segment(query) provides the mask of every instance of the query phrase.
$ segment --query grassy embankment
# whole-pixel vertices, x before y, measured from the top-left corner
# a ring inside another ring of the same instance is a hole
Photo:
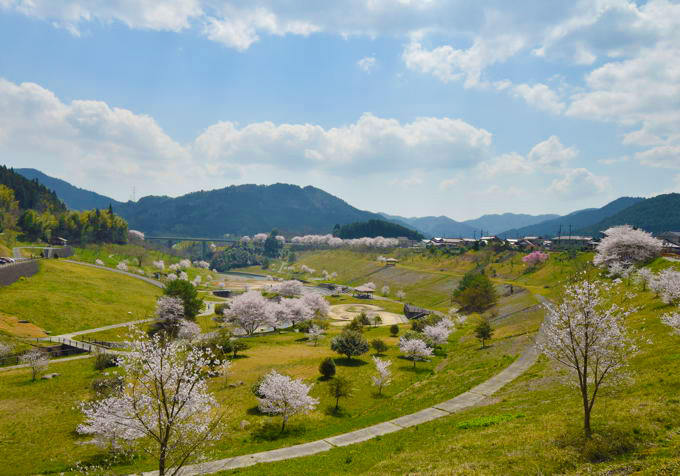
[[[387,327],[365,329],[367,339],[382,338],[391,346],[386,357],[393,361],[394,383],[386,389],[384,397],[376,397],[369,380],[373,370],[368,354],[352,361],[338,360],[338,375],[350,376],[355,387],[354,396],[341,403],[342,411],[335,415],[329,408],[333,402],[327,392],[327,382],[318,380],[318,365],[325,356],[336,356],[328,347],[331,336],[340,330],[332,328],[318,348],[307,343],[300,334],[291,332],[248,339],[251,346],[243,358],[236,358],[230,382],[244,382],[239,386],[230,389],[220,378],[212,380],[211,386],[226,413],[226,435],[213,452],[215,458],[296,444],[352,430],[411,412],[452,397],[485,380],[509,364],[530,341],[525,332],[534,332],[540,319],[529,313],[500,321],[496,328],[496,338],[491,346],[481,350],[472,333],[473,323],[467,324],[452,335],[450,342],[432,361],[418,364],[417,371],[412,370],[411,363],[400,358],[396,345],[397,339],[389,336]],[[90,397],[87,389],[96,372],[91,371],[91,361],[52,364],[63,376],[53,381],[36,383],[35,386],[50,387],[49,391],[34,392],[24,369],[0,375],[0,392],[7,396],[5,403],[8,417],[0,426],[25,428],[28,413],[16,411],[17,405],[26,405],[26,394],[31,407],[30,419],[38,428],[31,432],[12,432],[12,439],[0,447],[0,457],[22,474],[30,474],[66,470],[79,460],[94,462],[101,453],[90,446],[81,444],[85,439],[71,432],[81,419],[76,403]],[[321,400],[318,409],[307,416],[295,418],[286,434],[278,435],[279,420],[260,415],[255,411],[256,399],[250,392],[250,386],[256,378],[273,368],[315,384],[312,394]],[[38,447],[32,452],[23,451],[28,442],[55,432],[61,435],[60,445],[43,453]],[[529,296],[525,293],[504,298],[501,308],[512,309]],[[151,462],[141,460],[116,469],[122,472],[151,467]],[[399,311],[401,306],[396,303],[374,301],[389,311]],[[332,302],[365,302],[342,296]],[[238,424],[247,419],[252,425],[242,430]],[[36,458],[32,455],[45,453],[46,457]],[[401,325],[401,333],[409,326]]]
[[[671,329],[661,323],[659,316],[673,308],[662,303],[655,295],[627,282],[622,282],[611,298],[623,306],[639,308],[625,323],[634,334],[640,351],[630,359],[629,380],[607,388],[600,396],[593,413],[594,438],[587,443],[583,440],[581,427],[582,411],[577,390],[564,384],[559,371],[544,358],[522,376],[504,388],[483,406],[354,446],[336,449],[320,455],[237,470],[237,474],[302,474],[313,468],[317,474],[466,474],[475,475],[498,474],[622,474],[671,475],[680,473],[680,379],[677,372],[680,344],[680,336],[671,333]],[[677,265],[658,259],[650,267],[654,269]],[[556,276],[545,269],[544,276]]]
[[[40,261],[41,272],[32,277],[20,280],[8,286],[0,288],[0,323],[9,321],[12,317],[28,321],[33,325],[54,335],[104,326],[144,318],[153,314],[156,297],[161,293],[160,289],[138,280],[111,272],[58,261]]]

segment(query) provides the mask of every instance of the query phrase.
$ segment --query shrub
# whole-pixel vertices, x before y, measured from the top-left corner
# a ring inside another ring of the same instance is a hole
[[[454,292],[452,298],[464,309],[471,312],[480,312],[492,306],[497,302],[498,296],[493,284],[487,276],[482,273],[472,271],[465,274],[458,287]]]
[[[216,315],[224,316],[225,310],[229,309],[229,304],[227,303],[219,303],[221,304],[216,304],[214,310]]]
[[[98,352],[95,356],[94,366],[96,370],[103,370],[109,368],[118,366],[118,358],[115,354],[111,354],[103,352]]]
[[[394,324],[390,326],[390,332],[392,336],[397,336],[399,332],[399,326],[396,324]]]
[[[259,398],[265,398],[265,395],[260,391],[260,387],[261,385],[264,381],[266,377],[266,375],[262,375],[252,384],[251,389],[251,391],[253,395]]]
[[[379,339],[374,339],[371,343],[371,347],[374,349],[376,354],[380,355],[385,353],[389,347],[388,346],[383,340]]]
[[[359,333],[363,331],[363,325],[361,321],[360,316],[356,316],[350,323],[347,327],[347,329],[352,331],[359,332]]]
[[[346,356],[349,360],[354,356],[362,355],[370,349],[367,341],[360,332],[350,330],[346,330],[341,334],[333,338],[331,342],[331,349],[336,352]]]
[[[351,381],[345,377],[338,377],[329,382],[328,388],[330,396],[336,399],[336,404],[334,409],[336,412],[339,408],[339,399],[342,398],[350,397],[352,390],[351,385]]]
[[[336,372],[336,366],[334,360],[329,357],[322,361],[319,367],[319,371],[322,376],[328,379],[334,376]]]

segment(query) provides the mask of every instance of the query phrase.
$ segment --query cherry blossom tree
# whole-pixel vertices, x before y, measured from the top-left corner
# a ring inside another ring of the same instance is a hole
[[[96,259],[95,262],[95,264],[100,266],[104,266],[106,264],[100,259]]]
[[[668,313],[662,316],[661,317],[661,321],[665,324],[673,328],[675,333],[680,334],[680,312],[671,312],[673,313]]]
[[[95,436],[95,442],[102,446],[114,448],[135,447],[157,459],[159,476],[180,474],[182,467],[219,436],[218,427],[222,417],[215,412],[218,404],[208,391],[203,369],[222,364],[209,353],[190,347],[182,341],[166,341],[157,336],[150,339],[140,338],[127,344],[132,350],[121,357],[118,363],[124,374],[125,384],[113,396],[80,405],[86,420],[77,428],[78,433]]]
[[[319,317],[326,317],[330,310],[330,306],[326,300],[321,294],[314,292],[309,292],[311,293],[304,294],[302,298],[303,302]]]
[[[167,275],[166,278],[167,281],[173,281],[178,279],[178,278],[177,274],[173,273],[171,273]]]
[[[300,272],[310,274],[314,274],[316,270],[303,264],[300,267]]]
[[[10,354],[12,350],[13,347],[11,345],[4,343],[0,343],[0,358],[4,357]]]
[[[601,386],[608,382],[615,382],[623,373],[627,358],[635,352],[636,348],[627,335],[623,320],[628,313],[614,304],[608,305],[605,298],[612,292],[606,284],[585,280],[567,288],[561,301],[555,305],[547,305],[548,312],[542,327],[541,338],[538,343],[540,349],[549,357],[569,371],[568,381],[577,385],[581,396],[584,416],[584,430],[586,438],[590,438],[592,434],[590,420],[592,409]]]
[[[265,242],[269,235],[266,233],[259,233],[255,235],[254,235],[252,239],[253,242],[256,243],[263,243]]]
[[[427,326],[423,328],[423,333],[426,337],[430,339],[435,346],[439,346],[444,344],[448,342],[448,339],[451,332],[451,327],[448,326],[449,320],[446,321],[448,322],[443,324],[441,321],[435,325],[431,326]]]
[[[376,288],[376,285],[372,282],[368,282],[364,284],[361,286],[369,288],[373,290],[377,289]]]
[[[301,379],[293,379],[290,377],[282,375],[275,371],[272,371],[265,376],[258,388],[258,394],[262,396],[258,401],[258,407],[262,412],[274,415],[280,415],[282,418],[281,432],[283,432],[290,417],[299,414],[304,414],[314,409],[319,402],[319,400],[308,395],[313,385],[307,385],[303,383]]]
[[[178,264],[180,268],[187,269],[190,267],[191,267],[191,261],[187,259],[181,259]]]
[[[271,307],[268,302],[259,292],[253,291],[249,291],[234,298],[229,309],[225,311],[225,316],[232,322],[239,326],[249,335],[253,335],[258,328],[262,326],[271,325],[275,324],[271,311]]]
[[[140,231],[136,230],[129,230],[128,233],[128,238],[132,241],[136,240],[140,241],[144,241],[145,237],[144,233]]]
[[[315,346],[318,346],[318,343],[321,338],[325,332],[324,329],[318,326],[314,325],[312,325],[307,332],[307,336],[310,341],[314,343]]]
[[[176,263],[174,264],[169,265],[169,270],[174,272],[179,271],[181,267],[179,264]]]
[[[186,281],[188,281],[188,276],[186,272],[183,271],[179,273],[178,278],[178,279]]]
[[[153,267],[159,270],[159,271],[163,271],[165,268],[165,264],[163,260],[154,260],[152,263]]]
[[[289,280],[281,283],[276,286],[276,291],[283,296],[288,297],[300,296],[303,292],[303,286],[301,282],[296,280]]]
[[[406,295],[404,291],[402,290],[400,290],[396,292],[396,296],[398,300],[402,300],[405,299]]]
[[[246,235],[247,236],[243,236],[240,240],[241,243],[246,244],[250,243],[251,242],[251,238],[250,237]]]
[[[306,303],[303,299],[294,298],[292,299],[283,299],[280,304],[281,306],[286,307],[289,321],[294,325],[310,320],[314,317],[314,312]]]
[[[653,276],[649,283],[649,287],[659,295],[664,303],[669,304],[676,304],[680,299],[680,272],[667,268],[653,275]]]
[[[600,266],[608,268],[615,262],[620,263],[626,267],[645,262],[659,255],[662,250],[662,241],[655,238],[649,233],[642,230],[633,228],[629,225],[611,227],[604,232],[605,236],[596,248],[597,253],[594,259],[594,264]]]
[[[389,295],[390,291],[390,290],[389,286],[385,285],[381,288],[381,293],[384,297],[385,296]]]
[[[382,359],[377,357],[373,357],[373,361],[378,375],[371,376],[373,384],[378,388],[378,394],[381,394],[383,388],[391,383],[391,377],[392,375],[390,367],[392,362],[386,359]]]
[[[194,322],[183,319],[179,320],[179,328],[177,333],[177,337],[184,340],[191,341],[201,334],[201,328]]]
[[[423,340],[416,338],[411,338],[401,337],[399,341],[399,347],[401,352],[409,359],[413,361],[413,367],[415,368],[417,360],[424,361],[432,356],[432,350]]]
[[[30,368],[33,382],[42,374],[46,371],[49,365],[49,358],[46,352],[36,349],[26,351],[19,359],[20,364],[26,365]]]
[[[635,277],[635,281],[643,286],[642,290],[645,291],[654,277],[654,273],[650,269],[646,268],[642,268],[637,271]]]
[[[549,255],[540,251],[534,251],[522,257],[522,261],[526,264],[532,267],[542,263],[548,259]]]
[[[118,263],[116,267],[119,270],[124,271],[128,271],[128,266],[126,262],[124,261],[122,261]]]

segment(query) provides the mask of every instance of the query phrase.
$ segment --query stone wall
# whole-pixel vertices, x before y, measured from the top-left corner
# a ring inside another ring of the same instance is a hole
[[[11,264],[0,265],[0,286],[6,286],[15,282],[21,277],[29,277],[35,275],[39,270],[39,265],[37,260],[28,260],[26,261],[21,261]]]

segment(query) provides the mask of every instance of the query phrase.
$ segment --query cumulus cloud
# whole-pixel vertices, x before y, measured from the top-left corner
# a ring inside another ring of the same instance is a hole
[[[591,172],[584,168],[567,169],[561,178],[554,179],[546,191],[554,193],[563,198],[576,199],[596,195],[604,192],[610,188],[610,182],[608,177],[595,175]]]
[[[557,94],[545,84],[539,83],[534,85],[520,84],[512,88],[514,96],[522,98],[528,104],[540,110],[554,114],[560,114],[565,107],[564,103],[560,101]]]
[[[574,147],[565,147],[556,136],[551,136],[546,140],[539,143],[531,149],[528,155],[529,161],[536,166],[549,169],[564,168],[573,159],[577,157],[579,151]]]
[[[104,102],[75,100],[66,104],[50,91],[34,83],[17,84],[0,78],[0,153],[47,170],[56,163],[74,177],[99,177],[110,185],[120,180],[160,184],[165,191],[170,183],[192,188],[191,181],[210,182],[219,177],[233,177],[252,168],[268,168],[280,171],[299,171],[342,175],[406,173],[421,169],[446,170],[470,167],[488,156],[492,141],[492,134],[458,119],[425,117],[406,123],[365,113],[354,123],[334,128],[326,128],[312,124],[279,124],[264,122],[241,125],[234,122],[221,122],[208,127],[190,144],[180,144],[167,135],[153,118],[120,108],[111,107]]]
[[[669,145],[665,146],[660,146],[644,151],[639,152],[635,154],[635,158],[639,160],[643,164],[655,167],[679,169],[680,167],[680,145]]]
[[[377,61],[375,57],[368,57],[368,56],[360,59],[357,63],[358,67],[365,72],[370,73],[377,67]]]
[[[511,153],[503,154],[480,164],[479,168],[482,175],[492,177],[502,175],[527,174],[533,173],[535,169],[533,164],[531,164],[527,158],[517,153],[513,152]]]

